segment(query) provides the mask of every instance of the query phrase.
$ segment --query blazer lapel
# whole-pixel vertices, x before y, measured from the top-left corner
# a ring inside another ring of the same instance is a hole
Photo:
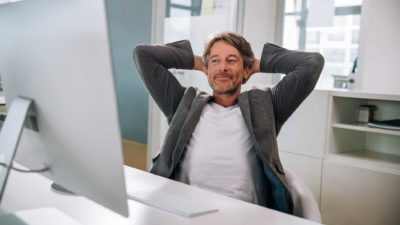
[[[177,164],[180,160],[183,152],[184,151],[189,140],[190,139],[194,129],[196,126],[200,118],[200,116],[205,105],[213,97],[208,94],[204,92],[200,92],[196,97],[193,102],[189,113],[185,121],[175,149],[172,156],[172,162],[168,177],[171,176]]]

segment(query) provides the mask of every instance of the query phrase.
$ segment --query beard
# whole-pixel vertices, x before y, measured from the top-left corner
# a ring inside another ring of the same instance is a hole
[[[225,87],[222,85],[215,85],[215,83],[209,83],[211,88],[212,89],[214,94],[223,95],[230,95],[235,94],[240,90],[241,84],[234,84],[230,86],[226,87]]]

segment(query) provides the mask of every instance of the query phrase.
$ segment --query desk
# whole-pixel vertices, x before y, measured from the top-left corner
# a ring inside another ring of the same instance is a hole
[[[316,223],[245,202],[227,197],[151,174],[143,171],[128,167],[125,167],[125,173],[128,192],[138,190],[160,190],[179,195],[195,201],[199,201],[206,202],[215,206],[220,210],[216,212],[192,218],[186,218],[130,200],[128,204],[130,215],[127,219],[83,197],[77,196],[69,196],[56,193],[50,190],[51,181],[43,176],[36,174],[25,174],[11,171],[2,204],[2,211],[11,212],[42,207],[53,207],[63,212],[83,225],[103,225],[117,224],[126,225],[130,224],[141,225],[153,225],[157,224],[170,225],[181,225],[185,224],[196,225],[222,224],[235,225],[249,225],[256,224],[279,225],[285,224],[302,225],[312,225]]]

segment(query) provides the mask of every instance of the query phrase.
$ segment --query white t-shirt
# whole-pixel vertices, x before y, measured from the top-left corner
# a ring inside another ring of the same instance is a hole
[[[238,105],[231,106],[226,108],[217,104],[212,102],[207,104],[203,110],[199,121],[187,146],[187,150],[184,156],[181,166],[183,179],[189,184],[195,186],[252,203],[257,203],[257,199],[255,191],[255,187],[251,171],[249,156],[252,146],[251,138]]]

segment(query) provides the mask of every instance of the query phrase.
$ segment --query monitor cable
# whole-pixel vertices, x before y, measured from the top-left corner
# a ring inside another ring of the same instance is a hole
[[[48,166],[43,168],[37,169],[22,169],[15,167],[12,165],[9,167],[13,170],[24,173],[38,173],[45,172],[50,170],[50,167]],[[6,167],[7,169],[8,165],[2,162],[0,162],[0,166]]]

